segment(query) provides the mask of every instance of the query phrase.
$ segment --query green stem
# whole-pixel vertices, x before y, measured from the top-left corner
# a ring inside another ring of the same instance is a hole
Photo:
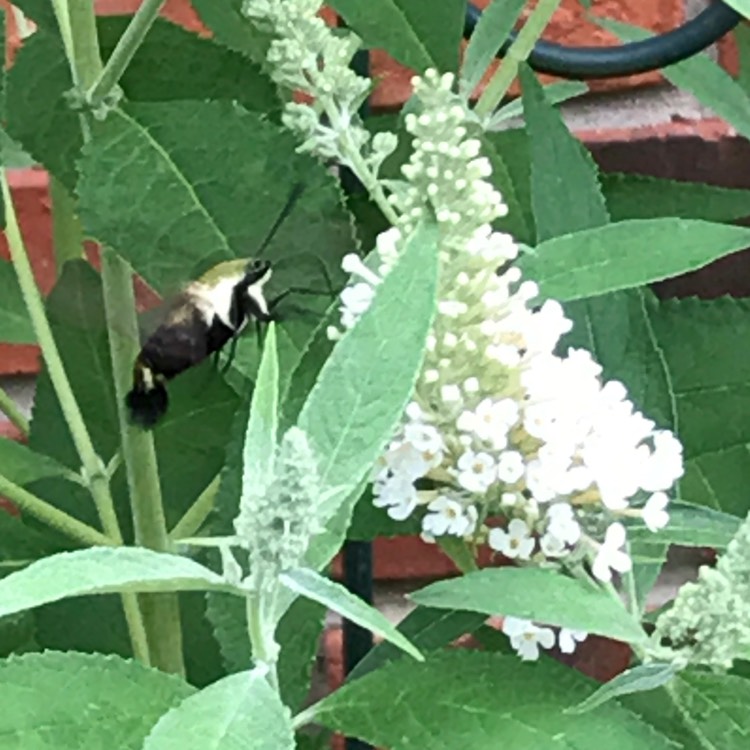
[[[499,105],[516,77],[520,66],[528,57],[536,41],[540,37],[559,4],[561,0],[540,0],[537,4],[520,31],[495,73],[479,98],[474,109],[476,115],[481,119],[489,117]]]
[[[73,54],[67,58],[72,69],[76,70],[76,79],[84,91],[95,81],[102,68],[94,5],[94,0],[67,0],[68,15],[72,36],[72,46]]]
[[[116,543],[106,535],[53,506],[0,474],[0,494],[15,504],[21,511],[25,512],[64,534],[70,538],[89,546],[112,546]]]
[[[265,592],[261,594],[254,594],[247,597],[246,602],[246,612],[249,638],[251,642],[253,659],[257,665],[262,665],[268,668],[267,679],[272,688],[278,693],[279,689],[277,667],[278,653],[279,649],[273,637],[272,630],[269,634],[269,623],[265,613],[273,608],[265,606],[266,597],[271,597],[269,593]]]
[[[125,406],[125,397],[131,383],[132,364],[138,353],[138,331],[131,267],[109,248],[104,248],[102,255],[103,293],[108,330],[123,457],[125,463],[136,542],[140,546],[162,552],[170,550],[170,543],[167,533],[153,434],[130,424]],[[178,595],[174,593],[162,594],[144,594],[139,597],[149,644],[152,665],[164,671],[184,675],[185,671],[182,649],[182,633],[180,620]]]
[[[109,489],[104,466],[95,450],[67,376],[44,309],[44,305],[34,279],[31,267],[19,227],[12,197],[8,185],[6,174],[3,170],[1,183],[3,201],[5,206],[6,232],[11,258],[19,284],[51,381],[83,467],[83,472],[97,506],[105,533],[119,544],[122,540]]]
[[[68,8],[68,0],[52,0],[53,9],[56,17],[67,58],[70,62],[75,59],[71,21]],[[75,68],[71,67],[74,85],[79,86],[78,72]]]
[[[6,201],[6,235],[11,246],[11,255],[33,323],[37,317],[43,331],[44,341],[37,330],[37,338],[66,421],[82,462],[84,475],[95,503],[105,533],[120,545],[123,541],[110,490],[108,471],[96,453],[68,381],[45,315],[41,299],[31,276],[29,263],[18,228],[6,181],[3,174],[3,196]],[[74,83],[79,88],[85,88],[92,84],[102,67],[99,49],[93,0],[53,0]],[[135,658],[147,665],[151,663],[148,640],[138,599],[134,593],[123,593],[121,599]],[[89,141],[91,133],[85,113],[79,117],[84,141]],[[18,264],[13,251],[13,236],[16,240]],[[13,226],[7,219],[12,214]]]
[[[192,537],[197,533],[214,508],[215,499],[220,485],[220,475],[217,474],[196,500],[188,509],[170,532],[169,536],[171,541]]]
[[[15,402],[5,390],[0,387],[0,411],[4,413],[15,427],[26,437],[28,436],[30,427],[28,421],[18,408]]]
[[[57,276],[62,272],[62,267],[67,260],[84,258],[83,242],[84,238],[82,226],[75,212],[75,201],[63,184],[53,176],[50,179],[50,195],[52,204],[53,242]]]
[[[638,593],[636,588],[635,577],[632,569],[623,574],[621,578],[624,585],[627,601],[627,607],[632,616],[641,618],[642,612],[638,599]],[[632,560],[630,544],[627,542],[626,549],[627,554]]]
[[[153,24],[157,18],[165,0],[143,0],[106,63],[94,81],[87,93],[87,99],[93,110],[100,106],[112,92]]]

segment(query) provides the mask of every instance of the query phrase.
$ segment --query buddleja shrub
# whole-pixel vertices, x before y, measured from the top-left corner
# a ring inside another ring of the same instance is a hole
[[[0,513],[0,628],[1,735],[16,748],[290,748],[314,745],[310,723],[388,747],[594,748],[605,735],[611,748],[741,748],[750,726],[736,705],[750,697],[742,660],[750,644],[747,522],[744,393],[750,362],[739,344],[750,319],[744,301],[658,301],[647,284],[694,269],[750,244],[750,231],[728,223],[748,212],[747,192],[599,173],[552,105],[585,90],[576,83],[542,88],[523,61],[558,3],[538,2],[516,44],[476,101],[470,98],[525,3],[491,3],[458,64],[465,2],[448,0],[425,10],[413,3],[334,2],[349,29],[332,29],[319,18],[317,0],[193,0],[213,38],[204,39],[156,19],[161,1],[145,0],[133,18],[94,18],[91,3],[18,1],[18,9],[36,23],[4,80],[4,166],[32,159],[50,173],[59,279],[44,303],[36,290],[5,173],[2,185],[10,263],[1,263],[0,339],[40,345],[44,361],[30,425],[2,392],[0,406],[28,437],[27,444],[0,441],[0,492],[21,509],[20,517]],[[306,189],[264,254],[273,267],[268,299],[292,290],[337,290],[335,303],[315,293],[268,325],[262,340],[244,335],[233,358],[193,368],[170,383],[170,409],[152,432],[130,425],[124,403],[139,346],[132,273],[165,297],[220,261],[254,255],[295,185]],[[416,608],[398,627],[323,574],[344,540],[417,532],[452,556],[465,575],[429,585],[409,596]],[[384,638],[335,693],[306,707],[311,667],[328,608]],[[355,53],[378,46],[415,71],[414,95],[399,117],[362,118],[374,81],[353,71]],[[726,553],[662,613],[645,615],[645,601],[672,544],[714,547]],[[667,71],[748,135],[750,102],[741,86],[703,57]],[[632,650],[632,666],[602,687],[557,663],[545,651],[572,652],[592,634],[623,642]],[[477,570],[477,554],[486,545],[515,564]],[[518,103],[498,107],[516,73],[522,82],[522,128]],[[477,633],[486,653],[448,647],[466,633]],[[100,243],[100,265],[83,259],[83,238]],[[343,167],[362,188],[346,198],[339,183]],[[505,639],[485,625],[500,614]]]

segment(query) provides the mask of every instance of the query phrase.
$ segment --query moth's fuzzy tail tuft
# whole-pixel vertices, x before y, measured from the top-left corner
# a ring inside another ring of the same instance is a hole
[[[168,405],[168,396],[166,388],[162,383],[155,383],[150,389],[146,390],[135,386],[126,396],[125,400],[131,422],[145,429],[153,427],[166,413]]]
[[[125,401],[129,416],[131,422],[145,429],[153,427],[166,413],[168,406],[168,392],[162,379],[154,376],[149,368],[137,361],[134,376],[134,382],[133,387],[125,397]]]

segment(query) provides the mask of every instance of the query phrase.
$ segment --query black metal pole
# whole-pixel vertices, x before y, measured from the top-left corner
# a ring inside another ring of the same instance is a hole
[[[373,602],[373,551],[371,542],[349,541],[344,543],[343,556],[344,583],[349,591],[368,603]],[[373,637],[370,631],[344,619],[343,624],[344,673],[348,674],[373,647]],[[343,189],[348,194],[360,192],[364,189],[356,176],[348,169],[342,167],[340,177]],[[360,50],[355,55],[352,62],[352,69],[359,74],[365,76],[369,76],[369,53],[365,50]],[[371,750],[372,746],[356,738],[346,738],[346,750]],[[360,109],[360,115],[365,118],[370,110],[367,100]]]

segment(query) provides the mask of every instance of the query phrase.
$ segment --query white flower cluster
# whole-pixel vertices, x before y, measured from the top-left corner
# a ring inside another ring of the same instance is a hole
[[[538,287],[510,265],[519,252],[511,237],[491,227],[508,209],[489,180],[492,164],[481,155],[480,124],[454,90],[453,76],[430,71],[414,79],[417,106],[404,118],[414,146],[401,181],[383,181],[377,176],[381,165],[397,144],[391,132],[370,137],[356,114],[372,85],[348,67],[358,42],[349,32],[333,33],[317,16],[320,0],[244,0],[244,13],[273,36],[267,59],[274,81],[306,98],[285,105],[284,123],[303,137],[302,148],[351,168],[394,227],[379,236],[375,251],[365,264],[356,255],[346,256],[343,267],[353,278],[341,296],[341,328],[350,328],[370,304],[377,286],[392,267],[405,239],[423,218],[434,215],[440,228],[441,277],[437,314],[413,400],[374,474],[374,503],[399,520],[418,512],[425,539],[449,535],[487,543],[495,550],[526,564],[587,563],[594,577],[605,582],[631,568],[624,519],[639,518],[654,532],[668,523],[668,491],[683,472],[681,445],[671,433],[660,429],[633,408],[622,383],[601,381],[602,368],[584,351],[570,350],[564,358],[556,352],[561,337],[572,328],[559,303],[549,300],[537,304]],[[506,630],[521,653],[532,654],[531,641],[547,647],[555,641],[551,630],[507,617]],[[573,648],[583,634],[560,633],[561,646]],[[333,327],[328,334],[336,338],[342,331]],[[492,521],[503,516],[505,528]]]
[[[487,180],[492,168],[480,154],[480,140],[470,137],[471,116],[452,89],[453,77],[429,72],[413,82],[422,107],[421,114],[407,116],[406,125],[413,138],[414,152],[402,171],[407,182],[395,185],[390,199],[402,222],[379,237],[374,257],[366,264],[348,255],[343,267],[354,276],[341,298],[342,327],[350,328],[369,304],[375,288],[392,265],[403,239],[430,207],[441,229],[441,286],[437,314],[421,376],[402,426],[374,474],[374,502],[396,519],[405,519],[421,507],[423,535],[429,539],[446,534],[482,540],[507,557],[525,561],[564,561],[569,555],[588,560],[593,576],[605,582],[631,568],[623,519],[638,516],[654,532],[668,523],[667,492],[683,472],[682,447],[675,437],[635,410],[621,382],[601,382],[602,369],[585,350],[570,350],[565,358],[554,353],[560,339],[572,327],[556,300],[534,306],[539,291],[534,281],[523,281],[517,268],[496,272],[518,253],[510,236],[492,230],[491,222],[506,212],[500,196]],[[500,515],[509,520],[506,528],[487,527],[486,518]]]

